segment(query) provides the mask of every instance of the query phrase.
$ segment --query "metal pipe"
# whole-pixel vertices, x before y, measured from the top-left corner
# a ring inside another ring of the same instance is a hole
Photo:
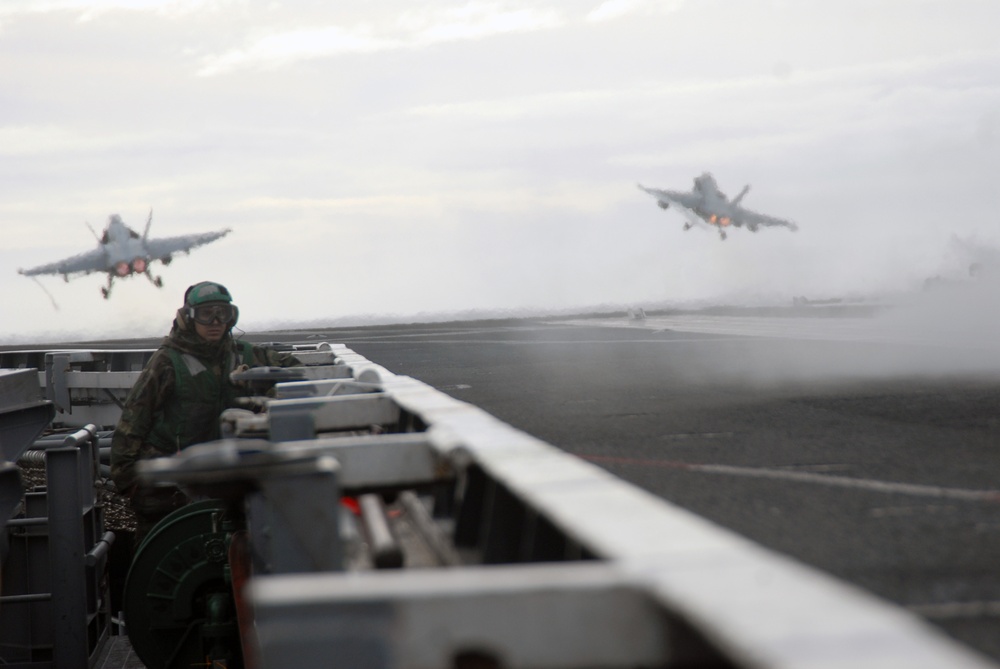
[[[71,434],[64,437],[63,446],[70,447],[78,447],[81,443],[95,440],[97,435],[98,429],[96,425],[89,424]]]
[[[85,563],[87,567],[94,567],[107,556],[116,537],[115,533],[111,531],[107,531],[88,553],[85,557]]]
[[[114,431],[99,431],[96,425],[89,424],[72,433],[57,433],[45,435],[37,438],[33,443],[35,450],[43,451],[64,446],[76,446],[85,441],[105,442],[110,447],[111,436]]]
[[[36,594],[14,595],[0,596],[0,605],[5,605],[31,603],[51,601],[52,599],[52,593],[38,593]]]
[[[48,449],[77,445],[84,441],[94,441],[98,446],[101,457],[110,457],[110,448],[114,431],[98,431],[96,425],[90,424],[73,433],[60,433],[45,435],[35,440],[32,445],[33,449],[24,453],[43,453]]]
[[[48,524],[48,517],[34,517],[30,518],[17,518],[8,520],[5,527],[28,527],[43,526]]]
[[[403,552],[398,542],[391,532],[383,503],[381,497],[376,494],[367,494],[359,496],[358,501],[364,528],[368,539],[374,565],[379,569],[398,568],[403,567]]]
[[[409,518],[420,536],[433,552],[441,564],[445,566],[456,566],[461,564],[461,559],[458,553],[445,537],[424,504],[413,491],[403,491],[398,498],[400,503],[406,511]]]
[[[36,444],[50,442],[57,442],[61,443],[68,434],[64,432],[55,432],[40,436],[33,442]],[[111,439],[113,438],[114,430],[101,430],[97,432],[96,437],[101,444],[110,444]]]

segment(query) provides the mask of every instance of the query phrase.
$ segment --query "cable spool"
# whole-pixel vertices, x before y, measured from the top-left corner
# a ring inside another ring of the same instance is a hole
[[[218,500],[205,500],[179,508],[159,522],[138,548],[126,581],[123,597],[124,616],[131,643],[137,656],[150,669],[199,666],[242,667],[241,647],[228,559],[229,539],[235,526],[225,509],[224,503]]]

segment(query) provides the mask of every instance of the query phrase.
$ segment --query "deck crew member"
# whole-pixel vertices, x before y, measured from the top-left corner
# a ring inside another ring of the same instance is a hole
[[[230,381],[230,373],[242,366],[293,366],[301,363],[291,354],[278,352],[235,339],[231,332],[240,314],[229,291],[219,283],[206,281],[193,285],[186,291],[183,306],[178,310],[169,334],[148,362],[127,397],[112,440],[112,477],[119,491],[128,497],[137,517],[136,546],[160,519],[189,501],[179,489],[137,486],[135,466],[140,459],[170,456],[193,444],[219,439],[219,416],[224,409],[234,406],[238,397],[247,393]]]

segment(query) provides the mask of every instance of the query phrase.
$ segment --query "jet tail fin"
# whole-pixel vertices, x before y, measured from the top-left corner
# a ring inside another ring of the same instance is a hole
[[[97,241],[100,243],[102,242],[101,238],[96,232],[92,225],[89,222],[85,221],[85,224]]]
[[[144,242],[148,238],[148,234],[150,230],[152,218],[152,209],[151,209],[147,220],[144,232],[142,238]]]
[[[734,199],[731,203],[734,206],[738,206],[750,189],[750,185],[748,183]]]

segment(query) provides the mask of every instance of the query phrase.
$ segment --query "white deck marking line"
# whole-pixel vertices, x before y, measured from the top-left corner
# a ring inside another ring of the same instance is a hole
[[[454,339],[414,340],[402,342],[390,341],[386,339],[374,338],[367,339],[361,338],[352,339],[352,344],[387,344],[404,343],[409,346],[422,344],[475,345],[487,344],[493,345],[530,346],[583,344],[590,345],[647,344],[658,344],[699,343],[726,341],[740,341],[744,342],[763,341],[763,339],[756,339],[741,335],[721,335],[713,333],[701,333],[712,336],[693,338],[650,339],[581,340],[496,340]]]
[[[906,605],[908,610],[923,617],[935,620],[948,620],[964,618],[995,617],[1000,617],[1000,601],[974,601],[970,602],[948,602],[932,604]]]
[[[670,330],[678,332],[693,332],[723,334],[728,335],[737,334],[748,337],[758,337],[829,340],[834,341],[860,341],[887,340],[886,333],[873,328],[872,321],[865,319],[809,319],[709,316],[651,317],[639,324],[624,322],[612,319],[585,321],[564,321],[569,324],[654,330]]]
[[[956,333],[938,333],[932,337],[919,330],[902,330],[890,327],[882,320],[866,318],[800,318],[678,315],[674,316],[650,317],[641,322],[627,322],[622,319],[600,319],[559,321],[560,324],[585,325],[603,327],[637,328],[641,329],[726,335],[738,334],[750,338],[788,339],[810,341],[828,341],[956,348],[992,351],[995,347],[983,340],[971,340]]]
[[[632,465],[667,468],[696,472],[778,480],[866,490],[877,492],[969,501],[1000,502],[1000,490],[976,490],[894,482],[794,471],[724,465],[698,464],[677,461],[594,455],[578,455],[584,459],[597,463]]]
[[[711,439],[730,438],[736,435],[736,432],[730,431],[725,432],[702,432],[680,433],[661,434],[661,439],[670,440]]]

